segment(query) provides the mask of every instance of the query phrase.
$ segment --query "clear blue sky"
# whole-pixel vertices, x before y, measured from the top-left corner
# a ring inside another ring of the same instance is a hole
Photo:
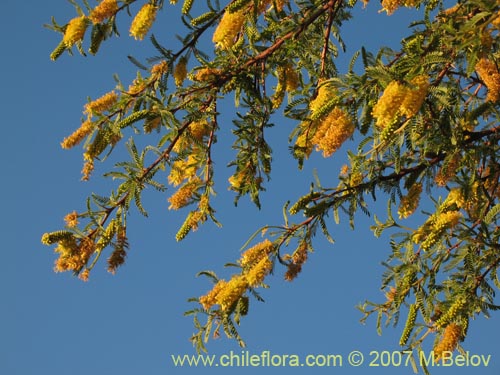
[[[221,266],[238,258],[240,247],[255,229],[265,224],[280,224],[282,202],[295,199],[306,190],[312,178],[312,166],[336,176],[343,159],[313,157],[300,174],[283,143],[278,143],[293,125],[278,118],[270,136],[274,146],[275,174],[262,198],[263,208],[260,212],[244,198],[237,209],[225,184],[230,172],[224,166],[233,156],[228,147],[231,122],[227,117],[214,155],[218,168],[217,215],[225,227],[218,229],[210,223],[178,245],[173,238],[184,217],[167,210],[166,196],[149,193],[143,201],[151,216],[146,220],[134,211],[129,221],[131,249],[125,266],[114,277],[106,273],[104,263],[96,267],[87,284],[67,274],[57,274],[52,271],[55,256],[50,248],[39,243],[42,233],[61,228],[66,212],[84,209],[84,199],[91,191],[106,195],[111,186],[99,179],[97,172],[89,184],[80,182],[81,150],[64,151],[59,146],[60,141],[79,125],[82,108],[87,96],[95,98],[115,87],[112,74],[117,73],[127,83],[136,72],[126,58],[128,53],[140,58],[155,54],[149,42],[139,43],[127,37],[130,19],[123,13],[119,22],[123,37],[106,42],[97,57],[65,56],[52,63],[48,56],[60,39],[59,35],[43,28],[53,14],[61,24],[75,15],[73,7],[64,0],[28,1],[3,0],[2,5],[3,18],[0,28],[2,45],[0,106],[3,125],[1,203],[2,269],[0,273],[0,374],[11,375],[118,375],[208,374],[231,373],[235,368],[173,367],[171,354],[196,354],[188,339],[193,331],[192,320],[181,315],[191,307],[186,298],[203,294],[211,287],[208,280],[193,277],[199,270],[210,269],[227,278],[230,272]],[[399,351],[398,341],[403,326],[385,328],[383,336],[377,335],[373,318],[364,326],[359,323],[361,316],[354,306],[366,299],[379,301],[384,297],[379,288],[383,267],[379,264],[388,254],[388,241],[375,239],[368,228],[372,220],[359,216],[357,231],[351,232],[345,225],[331,226],[336,245],[320,240],[299,278],[290,284],[283,281],[283,269],[269,279],[272,288],[261,292],[267,303],[251,302],[251,313],[243,322],[240,331],[253,355],[267,349],[274,354],[342,354],[345,358],[341,368],[302,368],[277,367],[237,368],[238,373],[281,374],[412,374],[411,368],[369,367],[370,351]],[[383,44],[397,46],[412,12],[402,11],[390,17],[377,14],[379,3],[374,1],[366,11],[358,9],[359,16],[345,30],[350,54],[364,44],[372,50]],[[488,321],[482,317],[472,322],[465,348],[472,353],[492,356],[488,367],[434,368],[432,374],[473,374],[498,375],[500,371],[499,320],[494,314]],[[176,43],[172,36],[183,29],[178,19],[180,5],[167,7],[153,31],[160,41]],[[242,353],[235,341],[223,338],[209,342],[210,354]],[[349,367],[345,360],[351,350],[361,350],[368,362],[357,368]],[[336,184],[332,177],[324,177],[324,185]]]

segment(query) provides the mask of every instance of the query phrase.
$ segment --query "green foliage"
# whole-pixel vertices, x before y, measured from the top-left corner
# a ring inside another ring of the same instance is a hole
[[[228,308],[215,303],[189,311],[197,330],[191,339],[198,350],[206,350],[205,343],[222,332],[244,345],[236,329],[248,312],[250,297],[261,300],[256,288],[266,286],[261,279],[283,266],[286,280],[294,280],[312,251],[316,235],[332,241],[329,215],[337,222],[346,219],[353,228],[357,211],[370,216],[373,200],[381,196],[387,200],[387,220],[375,214],[372,229],[377,238],[387,231],[392,236],[381,287],[387,293],[385,302],[367,302],[360,306],[363,322],[375,314],[377,330],[381,333],[384,316],[386,325],[398,323],[402,306],[410,306],[400,344],[421,352],[423,339],[453,322],[462,325],[465,339],[470,319],[498,310],[494,297],[500,285],[498,270],[500,263],[498,215],[500,211],[499,163],[500,71],[498,2],[478,0],[463,1],[446,10],[442,1],[420,2],[424,19],[415,21],[398,51],[385,47],[371,53],[366,47],[355,53],[345,72],[335,64],[339,48],[344,48],[342,25],[351,19],[351,8],[360,5],[355,2],[301,0],[292,2],[234,0],[221,9],[208,0],[203,14],[195,15],[191,0],[186,0],[181,8],[187,31],[178,50],[165,48],[153,35],[150,39],[158,54],[144,64],[131,57],[131,61],[142,71],[127,89],[117,79],[117,99],[110,103],[90,102],[97,108],[72,136],[75,144],[84,138],[84,179],[89,177],[94,165],[121,144],[124,132],[135,132],[126,145],[131,160],[117,163],[115,169],[104,174],[121,183],[107,196],[92,195],[87,202],[87,211],[79,212],[80,226],[45,234],[42,240],[46,245],[57,244],[63,260],[79,252],[91,250],[83,263],[61,263],[61,268],[79,273],[91,270],[105,247],[113,249],[109,269],[113,272],[124,260],[128,243],[125,235],[126,219],[132,204],[146,216],[140,197],[147,186],[162,192],[166,188],[153,178],[167,172],[170,186],[182,186],[169,200],[175,210],[189,203],[192,207],[176,237],[180,241],[209,218],[217,223],[210,200],[215,191],[212,151],[216,146],[219,127],[218,102],[232,96],[238,109],[232,127],[234,159],[229,165],[234,172],[228,183],[235,194],[235,202],[246,195],[260,208],[260,197],[272,175],[272,151],[266,131],[281,114],[296,122],[288,137],[291,153],[301,168],[315,148],[338,140],[338,119],[328,115],[342,112],[355,126],[354,141],[336,153],[346,153],[348,161],[334,186],[322,186],[317,178],[308,191],[283,210],[284,224],[259,229],[249,241],[259,233],[266,237],[253,251],[254,263],[245,266],[245,255],[236,265],[239,289],[223,291],[232,303]],[[97,53],[102,41],[118,33],[115,21],[134,1],[125,1],[117,13],[91,28],[89,53]],[[212,33],[212,25],[235,37],[208,52],[200,49],[199,38]],[[432,212],[421,212],[417,202],[403,202],[407,191],[417,183],[423,185],[423,198],[435,204]],[[421,224],[412,229],[393,215],[394,207],[405,205],[405,212],[419,217]],[[173,69],[181,59],[188,62],[187,80],[175,78],[183,84],[173,85]],[[138,149],[133,139],[157,132],[157,144]],[[72,49],[61,42],[50,55],[53,61]],[[53,20],[49,28],[64,35],[69,25],[60,26]],[[74,1],[78,16],[89,14],[91,7],[82,8]],[[278,74],[287,65],[297,74]],[[322,85],[328,85],[328,97],[322,97]],[[216,273],[204,272],[217,283]],[[82,40],[75,43],[83,55]],[[156,1],[160,10],[164,1]],[[199,304],[200,297],[190,301]]]

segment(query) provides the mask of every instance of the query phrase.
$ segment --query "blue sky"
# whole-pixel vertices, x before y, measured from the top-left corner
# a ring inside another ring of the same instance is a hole
[[[235,209],[232,195],[224,186],[231,171],[224,167],[233,155],[228,146],[231,123],[227,116],[214,154],[219,181],[215,203],[222,230],[209,223],[179,244],[174,237],[184,215],[170,212],[164,195],[147,193],[144,204],[150,215],[147,220],[134,210],[129,221],[131,249],[125,266],[114,276],[107,273],[103,263],[96,267],[87,284],[67,274],[57,274],[52,271],[55,256],[50,248],[40,244],[41,233],[61,228],[65,213],[83,208],[86,196],[92,192],[105,195],[112,186],[98,177],[100,169],[89,183],[80,182],[81,150],[64,151],[59,146],[60,141],[79,125],[82,108],[87,96],[95,98],[115,87],[112,76],[115,72],[127,83],[134,77],[135,70],[126,57],[129,53],[141,59],[155,53],[149,42],[139,43],[127,37],[129,20],[124,13],[120,22],[122,37],[106,42],[97,57],[63,56],[55,63],[48,56],[61,37],[42,27],[54,15],[61,24],[75,15],[73,7],[64,0],[22,2],[3,0],[4,19],[0,25],[3,51],[0,62],[4,90],[0,91],[0,107],[4,123],[3,143],[0,153],[3,163],[1,224],[3,267],[0,276],[2,303],[0,310],[0,375],[64,374],[127,375],[196,374],[229,373],[232,369],[172,366],[171,355],[196,353],[188,339],[193,331],[192,320],[181,315],[191,307],[186,298],[202,295],[211,287],[208,281],[194,276],[200,270],[211,269],[226,277],[230,274],[222,265],[238,258],[240,247],[256,228],[266,224],[280,224],[282,203],[295,199],[306,191],[312,178],[312,168],[317,167],[321,175],[336,175],[343,162],[341,156],[325,160],[318,156],[310,159],[303,171],[298,172],[284,142],[278,143],[294,124],[278,118],[270,134],[275,159],[273,179],[262,197],[263,209],[259,211],[244,198]],[[365,300],[381,300],[383,296],[379,289],[383,269],[380,263],[388,254],[388,243],[383,239],[376,241],[369,229],[372,220],[359,215],[356,230],[352,233],[345,224],[331,227],[336,243],[332,245],[320,239],[302,274],[292,283],[284,282],[280,268],[270,280],[271,288],[262,292],[266,303],[251,302],[251,313],[243,322],[240,331],[253,355],[267,349],[276,354],[340,354],[346,357],[352,349],[364,352],[367,362],[359,367],[297,369],[286,367],[239,368],[237,373],[285,374],[324,373],[353,374],[412,374],[411,368],[369,367],[370,351],[399,351],[398,342],[402,326],[385,328],[383,336],[377,335],[373,318],[364,326],[359,323],[361,315],[354,307]],[[344,37],[349,47],[347,57],[363,44],[374,51],[380,44],[397,46],[412,12],[402,11],[390,17],[377,14],[378,2],[374,2],[346,27]],[[499,321],[494,314],[490,320],[480,318],[472,323],[465,348],[475,354],[492,354],[489,367],[434,368],[431,374],[500,374]],[[182,28],[177,18],[181,6],[167,6],[153,32],[164,44],[177,43],[172,36]],[[223,338],[209,342],[210,354],[242,353],[236,342]],[[324,177],[324,185],[335,184],[333,177]]]

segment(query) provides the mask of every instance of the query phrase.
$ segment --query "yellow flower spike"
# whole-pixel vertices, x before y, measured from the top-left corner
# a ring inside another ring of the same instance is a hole
[[[177,210],[187,205],[190,201],[194,193],[198,188],[201,181],[199,178],[196,178],[188,182],[176,191],[168,200],[170,203],[169,209]]]
[[[164,60],[156,64],[151,67],[151,74],[155,79],[159,78],[168,71],[168,63]]]
[[[221,307],[222,311],[226,311],[231,308],[236,301],[244,294],[249,285],[247,280],[245,276],[241,275],[234,275],[231,279],[222,289],[216,296],[216,301]]]
[[[309,104],[309,109],[311,112],[311,120],[315,120],[321,117],[325,114],[323,110],[325,105],[333,98],[334,94],[334,90],[330,84],[328,83],[323,84],[319,83],[318,91],[316,96]]]
[[[385,11],[387,12],[387,15],[392,15],[396,9],[400,7],[402,4],[403,3],[399,0],[382,0],[382,7],[383,9],[379,11],[379,13]]]
[[[398,211],[399,218],[402,219],[406,218],[412,215],[418,207],[422,190],[422,183],[416,183],[411,186],[409,190],[407,195],[402,198],[400,204]]]
[[[137,40],[143,40],[145,36],[148,32],[153,24],[155,20],[157,12],[157,8],[152,4],[148,3],[143,6],[136,15],[131,24],[130,29],[130,35],[134,37]]]
[[[66,28],[65,33],[63,37],[63,41],[66,47],[67,48],[71,48],[74,44],[83,40],[88,23],[88,19],[84,16],[80,16],[70,20]]]
[[[116,103],[118,99],[118,95],[113,91],[112,91],[105,94],[99,98],[91,102],[86,104],[84,108],[84,113],[90,116],[107,111],[109,109]]]
[[[485,58],[481,58],[476,64],[475,68],[481,79],[485,84],[488,90],[486,100],[494,102],[498,101],[500,98],[500,74],[498,68],[494,62],[490,60]]]
[[[195,156],[191,155],[186,159],[184,160],[178,160],[173,163],[170,174],[169,173],[168,179],[169,183],[175,186],[180,185],[183,181],[191,178],[195,176],[197,169]]]
[[[408,118],[416,115],[420,109],[428,93],[428,89],[430,85],[428,76],[424,75],[419,75],[410,81],[411,84],[415,86],[415,88],[407,88],[406,93],[401,104],[400,113]]]
[[[455,188],[450,191],[446,199],[443,203],[444,207],[448,208],[451,206],[455,205],[458,209],[463,207],[465,204],[465,199],[462,192],[460,188]]]
[[[259,285],[263,282],[264,278],[268,275],[272,268],[272,262],[266,254],[262,259],[251,268],[245,275],[247,279],[249,286],[254,287]]]
[[[262,258],[266,257],[273,251],[274,247],[273,243],[267,239],[263,241],[258,243],[245,251],[242,255],[239,261],[240,264],[243,268],[251,266],[256,263],[260,261]]]
[[[98,24],[115,15],[118,11],[118,7],[117,0],[103,0],[90,12],[89,18],[93,24]]]
[[[400,346],[405,346],[415,325],[416,318],[417,316],[418,308],[416,304],[415,304],[410,305],[410,306],[405,326],[402,333],[399,343]]]
[[[355,129],[355,127],[348,114],[339,108],[334,108],[328,116],[322,120],[311,142],[315,144],[318,151],[323,151],[323,156],[328,157],[338,150],[347,139],[352,136]]]
[[[451,324],[447,325],[440,341],[434,348],[433,352],[435,361],[438,361],[443,358],[443,355],[448,352],[452,352],[457,348],[458,343],[462,336],[462,327],[454,323],[449,323]]]
[[[213,305],[217,303],[217,296],[220,292],[223,288],[224,289],[227,284],[228,283],[224,280],[219,280],[214,286],[212,290],[211,290],[205,295],[200,297],[199,300],[200,304],[202,305],[205,310],[209,310]]]
[[[189,129],[190,132],[193,137],[198,140],[202,140],[204,136],[206,136],[210,134],[210,127],[206,120],[202,120],[198,121],[194,121],[194,122],[190,124]]]
[[[467,300],[464,296],[459,296],[453,303],[447,311],[442,315],[440,317],[435,323],[435,324],[438,328],[442,328],[448,325],[451,321],[455,319],[460,311],[466,304]]]
[[[88,119],[82,123],[80,127],[76,130],[69,136],[64,139],[61,143],[61,147],[64,149],[69,149],[77,145],[94,130],[94,124]]]
[[[233,46],[237,39],[238,35],[241,31],[243,27],[245,20],[245,16],[246,10],[242,9],[231,14],[228,10],[225,12],[222,18],[213,35],[213,41],[217,47],[225,50],[229,49]]]
[[[401,82],[393,81],[388,84],[383,93],[373,108],[372,113],[376,121],[377,126],[382,129],[393,124],[397,117],[400,108],[407,94],[407,88]]]

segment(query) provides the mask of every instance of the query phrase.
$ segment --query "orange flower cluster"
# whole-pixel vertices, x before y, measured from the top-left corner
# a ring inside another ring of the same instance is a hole
[[[376,125],[382,129],[395,123],[400,116],[413,117],[419,110],[427,94],[429,85],[428,77],[423,75],[413,78],[409,83],[416,88],[412,88],[397,81],[390,82],[376,104],[373,108],[372,113],[376,120]]]
[[[89,116],[95,115],[96,114],[100,114],[108,110],[116,103],[118,99],[118,95],[113,91],[112,91],[105,94],[99,98],[91,102],[86,104],[84,108],[84,112]]]
[[[397,81],[392,81],[387,86],[376,104],[373,108],[372,113],[376,120],[376,125],[383,128],[391,124],[395,121],[397,114],[406,94],[406,89],[404,85]]]
[[[61,147],[64,149],[68,149],[73,147],[77,145],[94,130],[94,125],[91,120],[88,119],[82,123],[80,127],[67,137],[61,142]]]
[[[236,301],[241,298],[247,289],[251,287],[255,287],[261,284],[272,268],[272,262],[269,256],[274,247],[270,241],[266,239],[245,251],[239,261],[240,264],[243,268],[243,273],[233,276],[229,282],[221,280],[205,295],[199,298],[200,303],[204,309],[210,309],[213,305],[217,304],[221,306],[222,311],[226,311],[233,306]]]
[[[402,219],[406,218],[413,214],[419,205],[420,197],[422,190],[422,183],[414,183],[410,188],[407,195],[402,198],[400,204],[398,211],[399,218]]]
[[[318,89],[316,97],[309,103],[309,109],[311,112],[311,119],[315,120],[323,115],[322,110],[327,103],[332,99],[335,93],[333,88],[330,84],[326,83],[320,85]]]
[[[66,28],[63,38],[63,42],[67,48],[71,48],[75,44],[83,40],[88,23],[88,19],[84,16],[80,16],[70,20]]]
[[[328,157],[338,150],[347,139],[352,136],[355,129],[355,127],[348,114],[339,108],[335,107],[320,123],[312,139],[312,143],[315,144],[318,151],[323,150],[323,157]]]
[[[222,18],[213,35],[212,39],[216,46],[220,48],[225,50],[229,49],[233,46],[237,39],[238,35],[241,31],[245,21],[245,9],[242,9],[232,13],[228,11],[225,12]]]
[[[442,337],[438,344],[434,348],[433,352],[435,361],[439,361],[447,352],[453,352],[456,348],[460,339],[462,338],[462,327],[454,323],[450,323],[445,329]]]
[[[396,9],[402,6],[411,7],[415,7],[422,1],[420,0],[402,0],[404,1],[398,0],[382,0],[382,6],[384,8],[380,11],[386,11],[388,15],[389,15],[393,14]],[[366,0],[365,5],[369,2]]]
[[[500,74],[496,63],[490,60],[485,58],[481,58],[476,64],[475,68],[481,79],[485,84],[488,89],[487,98],[485,100],[495,102],[500,99]]]
[[[131,24],[129,32],[136,40],[143,40],[146,35],[153,24],[155,20],[157,12],[157,8],[153,5],[151,3],[147,3],[142,7],[136,15]]]
[[[192,198],[194,193],[198,189],[201,179],[195,178],[184,185],[175,192],[168,200],[170,203],[169,209],[177,210],[185,206],[189,203]]]
[[[71,228],[74,227],[76,227],[78,224],[78,213],[75,211],[72,212],[68,214],[64,217],[64,221],[65,221],[67,226]]]
[[[164,60],[152,66],[151,69],[150,68],[152,78],[157,79],[158,79],[164,74],[168,71],[168,63]]]
[[[257,263],[263,258],[269,255],[273,251],[274,247],[273,243],[267,239],[258,243],[245,251],[242,255],[239,261],[240,265],[244,268],[250,267]]]
[[[287,265],[287,270],[284,277],[286,281],[291,281],[295,279],[301,271],[303,264],[307,261],[308,255],[308,247],[306,242],[302,242],[291,257],[291,262]]]
[[[78,273],[81,272],[89,260],[95,249],[95,245],[93,241],[85,237],[79,241],[73,238],[59,241],[55,251],[60,254],[58,259],[56,260],[54,268],[55,272],[74,271]],[[88,273],[82,276],[85,282],[88,277]]]
[[[169,183],[175,186],[180,185],[184,180],[188,180],[194,177],[196,173],[197,169],[197,162],[194,156],[190,155],[187,159],[183,159],[175,161],[172,166],[168,179]]]
[[[89,17],[93,24],[97,24],[101,23],[105,20],[115,15],[118,11],[118,7],[117,0],[102,0],[90,13]]]

